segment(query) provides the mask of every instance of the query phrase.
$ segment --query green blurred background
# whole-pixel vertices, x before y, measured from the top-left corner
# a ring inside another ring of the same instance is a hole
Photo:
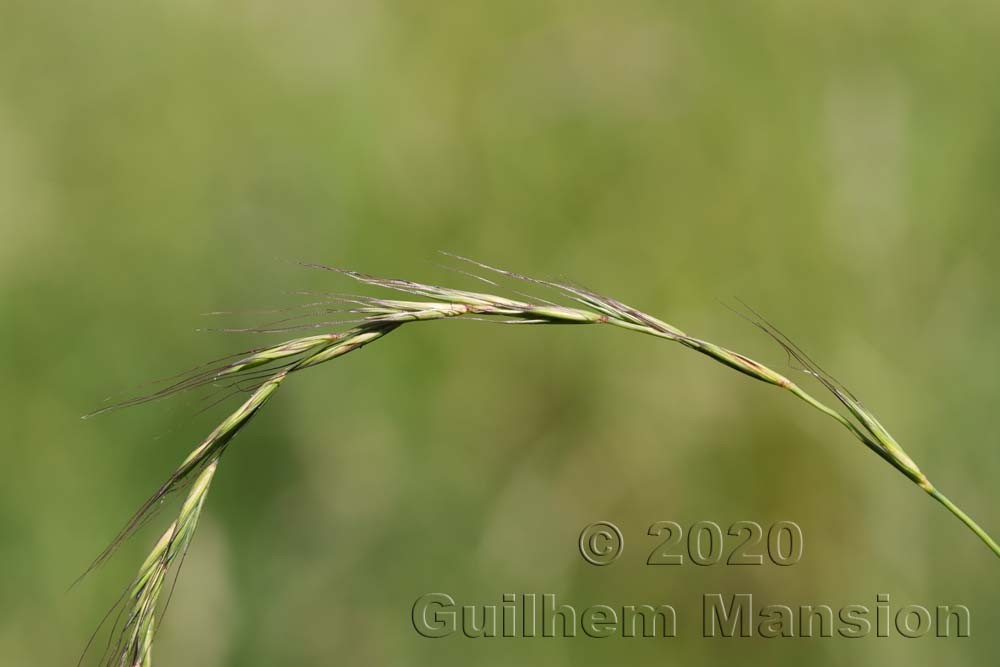
[[[0,664],[69,665],[174,512],[173,505],[101,570],[67,593],[68,585],[226,409],[203,413],[186,397],[80,422],[103,398],[269,338],[194,331],[221,323],[200,313],[299,304],[296,289],[357,290],[346,279],[294,265],[311,260],[392,276],[470,287],[474,284],[439,267],[443,248],[534,275],[571,277],[697,334],[786,369],[782,351],[719,303],[740,296],[781,325],[881,417],[936,484],[995,533],[999,531],[997,435],[1000,226],[1000,4],[983,0],[944,8],[935,2],[284,2],[6,2],[0,8],[0,373],[4,479],[0,491]],[[465,321],[413,325],[360,353],[293,378],[227,452],[157,643],[158,665],[845,664],[992,664],[1000,644],[997,559],[960,523],[828,420],[784,394],[662,341],[604,328],[512,328]],[[497,603],[503,592],[553,593],[576,605],[669,602],[679,611],[679,638],[671,640],[425,640],[409,626],[412,602],[430,590],[448,592],[464,603]],[[965,603],[972,611],[971,639],[706,640],[699,637],[700,595],[751,591],[762,602],[874,606],[876,593],[890,593],[894,605]],[[805,556],[795,567],[645,567],[650,522],[798,521],[805,534]],[[610,568],[589,567],[576,552],[579,530],[599,518],[615,521],[625,531],[626,554]]]

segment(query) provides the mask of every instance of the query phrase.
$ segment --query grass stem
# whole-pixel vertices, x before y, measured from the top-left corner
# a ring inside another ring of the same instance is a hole
[[[928,494],[940,503],[964,523],[992,550],[994,554],[1000,557],[1000,545],[976,522],[956,505],[947,497],[932,486],[928,489],[925,489]]]
[[[947,508],[1000,557],[1000,546],[973,520],[934,487],[912,459],[866,407],[843,386],[815,364],[800,348],[751,309],[752,323],[772,337],[807,374],[818,381],[846,408],[847,415],[825,404],[780,373],[744,355],[687,334],[673,326],[613,299],[574,286],[535,279],[474,262],[478,268],[556,291],[574,305],[563,305],[519,293],[527,301],[394,279],[384,279],[349,271],[330,269],[365,284],[421,297],[419,301],[329,294],[330,301],[347,306],[339,311],[354,314],[353,319],[250,331],[288,331],[334,325],[355,325],[343,331],[297,338],[227,358],[192,370],[163,390],[123,403],[118,407],[158,399],[194,388],[229,383],[236,393],[250,393],[249,398],[210,433],[126,525],[114,542],[94,563],[99,566],[123,540],[133,533],[168,494],[191,485],[178,519],[155,546],[121,603],[127,613],[116,644],[111,647],[106,664],[110,667],[150,667],[153,638],[156,612],[168,570],[176,571],[189,544],[219,460],[233,438],[247,424],[289,375],[324,363],[364,347],[407,323],[458,318],[526,325],[572,325],[605,324],[675,342],[754,379],[781,388],[845,427],[853,436]],[[473,275],[496,287],[495,281]]]

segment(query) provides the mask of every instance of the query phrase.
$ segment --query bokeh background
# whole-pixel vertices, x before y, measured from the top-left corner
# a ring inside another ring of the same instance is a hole
[[[784,353],[721,304],[739,296],[780,324],[879,415],[937,484],[996,534],[1000,529],[997,435],[1000,226],[1000,4],[983,0],[947,8],[932,2],[300,2],[7,2],[0,7],[0,407],[4,429],[0,496],[0,664],[74,665],[87,638],[173,513],[173,506],[82,585],[66,590],[133,511],[224,412],[183,398],[80,421],[108,395],[128,396],[143,383],[271,338],[195,331],[220,324],[254,324],[254,317],[203,318],[204,311],[271,308],[303,302],[296,290],[356,291],[346,279],[295,265],[311,260],[380,274],[471,287],[436,251],[450,250],[534,275],[570,277],[700,335],[785,369]],[[996,661],[1000,595],[997,559],[960,523],[828,420],[785,395],[666,342],[605,328],[514,328],[467,321],[412,325],[365,351],[294,377],[225,456],[158,641],[159,665],[775,664],[983,665]],[[681,618],[674,640],[425,640],[409,626],[412,601],[430,590],[450,593],[463,603],[497,603],[504,592],[554,593],[575,605],[670,602]],[[760,603],[868,605],[887,592],[895,605],[964,603],[973,611],[971,639],[702,640],[699,634],[701,594],[752,592]],[[796,567],[645,567],[649,523],[796,520],[805,532],[804,558]],[[625,531],[626,553],[610,568],[589,567],[576,552],[579,530],[599,518],[615,521]]]

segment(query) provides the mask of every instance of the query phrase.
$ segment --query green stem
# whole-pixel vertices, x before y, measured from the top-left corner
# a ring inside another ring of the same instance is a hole
[[[857,436],[864,438],[856,425],[838,412],[830,408],[816,399],[797,385],[793,384],[787,388],[796,396],[811,406],[829,416],[837,421]]]
[[[835,420],[854,434],[859,440],[928,493],[971,529],[996,555],[1000,558],[1000,545],[980,526],[945,496],[935,489],[926,477],[915,465],[905,465],[898,460],[897,456],[871,439],[851,420],[818,400],[796,384],[790,382],[779,385],[812,407]],[[679,342],[678,336],[687,336],[679,331],[660,331],[655,328],[611,318],[608,323],[620,327]]]
[[[928,480],[918,471],[909,470],[906,466],[901,465],[897,459],[869,437],[854,423],[840,413],[823,404],[797,385],[793,384],[787,389],[797,397],[818,410],[834,419],[854,434],[861,442],[912,481],[925,490],[929,484]]]
[[[939,502],[964,523],[1000,558],[1000,545],[981,527],[970,517],[944,495],[932,487],[926,490],[929,495]]]

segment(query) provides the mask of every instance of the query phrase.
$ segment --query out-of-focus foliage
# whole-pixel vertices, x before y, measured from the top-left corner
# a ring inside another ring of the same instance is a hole
[[[271,338],[194,330],[264,321],[269,315],[200,316],[202,312],[279,307],[304,301],[295,290],[355,290],[346,280],[293,263],[313,261],[455,286],[475,283],[437,267],[443,248],[531,274],[565,276],[633,304],[686,330],[784,368],[782,352],[718,303],[738,295],[771,317],[875,411],[936,484],[995,533],[1000,456],[993,427],[999,388],[997,265],[1000,261],[1000,5],[980,0],[945,9],[932,2],[527,2],[45,3],[11,0],[0,6],[0,394],[4,483],[0,485],[0,664],[70,664],[169,519],[167,515],[71,592],[66,587],[224,411],[181,398],[80,422],[104,397]],[[394,664],[398,665],[783,664],[989,664],[996,656],[997,560],[958,522],[833,424],[782,394],[668,344],[599,327],[516,328],[462,321],[413,325],[364,352],[294,377],[225,455],[160,636],[156,656],[160,665]],[[503,592],[553,593],[577,605],[670,602],[681,618],[674,640],[423,640],[408,617],[415,598],[430,591],[448,592],[464,603],[498,603]],[[889,593],[894,605],[965,603],[972,611],[972,639],[707,640],[700,638],[701,594],[751,592],[762,602],[874,606],[876,593]],[[804,530],[807,551],[795,567],[645,567],[649,523],[794,519]],[[611,567],[589,567],[575,550],[580,528],[602,518],[623,526],[627,553]]]

